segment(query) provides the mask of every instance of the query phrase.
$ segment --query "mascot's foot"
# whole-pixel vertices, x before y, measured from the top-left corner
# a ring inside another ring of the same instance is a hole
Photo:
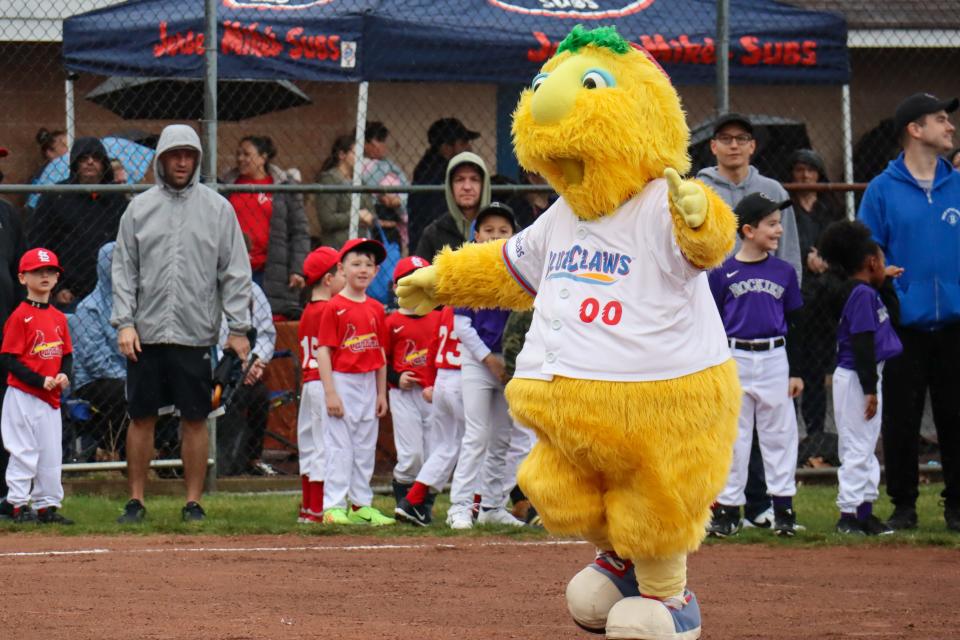
[[[566,591],[568,608],[574,620],[581,628],[592,633],[603,634],[607,623],[607,614],[614,605],[624,598],[640,595],[632,561],[619,558],[614,552],[598,552],[594,562],[583,569],[569,582]]]
[[[644,597],[623,598],[610,609],[607,619],[606,634],[607,639],[628,640],[694,640],[700,637],[701,629],[701,620],[699,607],[695,594],[686,590],[683,597],[673,597],[662,600]]]

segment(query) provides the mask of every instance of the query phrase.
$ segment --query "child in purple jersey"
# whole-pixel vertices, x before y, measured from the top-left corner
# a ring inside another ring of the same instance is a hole
[[[860,222],[843,221],[829,225],[820,240],[820,252],[835,274],[847,278],[837,294],[836,308],[840,313],[837,333],[837,367],[833,375],[832,390],[841,464],[838,474],[839,488],[837,502],[841,515],[836,527],[838,532],[849,535],[886,535],[895,531],[872,514],[872,503],[879,495],[880,465],[874,453],[880,432],[882,399],[880,382],[884,361],[900,354],[903,349],[890,320],[890,315],[877,290],[882,286],[889,271],[885,267],[883,250],[872,240],[870,230]],[[893,268],[889,275],[899,275],[904,270]]]
[[[796,492],[795,472],[799,440],[793,399],[802,391],[802,381],[791,365],[798,361],[787,352],[795,353],[796,345],[786,339],[793,316],[803,304],[796,271],[790,264],[772,255],[777,248],[783,231],[780,220],[782,207],[790,206],[790,202],[776,202],[760,192],[744,197],[735,209],[738,219],[742,248],[707,276],[730,343],[731,353],[737,364],[743,395],[732,464],[725,488],[717,498],[708,532],[711,536],[724,537],[736,534],[741,526],[740,506],[744,504],[750,454],[755,426],[763,461],[764,473],[774,509],[774,534],[792,537],[799,528],[792,500]]]

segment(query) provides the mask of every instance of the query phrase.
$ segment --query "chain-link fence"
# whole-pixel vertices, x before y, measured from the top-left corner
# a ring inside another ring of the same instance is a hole
[[[818,199],[828,220],[853,214],[855,194],[899,152],[890,118],[902,97],[920,90],[951,97],[958,92],[960,17],[947,0],[803,1],[603,0],[156,0],[65,0],[55,3],[0,0],[0,84],[4,185],[104,182],[139,185],[153,182],[152,159],[159,132],[170,122],[189,122],[204,134],[206,177],[248,191],[230,196],[237,209],[285,201],[307,224],[289,232],[299,247],[340,242],[350,233],[350,211],[367,210],[372,216],[352,216],[362,232],[379,234],[368,225],[377,218],[386,239],[413,253],[425,224],[446,210],[443,192],[406,193],[405,186],[442,184],[447,158],[468,147],[483,157],[498,184],[536,181],[517,167],[509,137],[510,115],[518,96],[573,25],[616,26],[623,37],[647,49],[677,84],[688,116],[694,171],[717,164],[710,145],[718,112],[737,111],[751,118],[756,146],[751,164],[800,194],[795,184],[809,179],[850,185],[804,198],[802,218]],[[71,312],[76,335],[84,336],[83,322],[100,322],[108,311],[85,315],[96,304],[110,304],[98,266],[98,251],[113,238],[130,193],[115,193],[93,184],[64,194],[6,190],[23,224],[25,246],[45,245],[59,253],[68,273],[56,294],[57,304]],[[267,292],[277,329],[275,350],[262,385],[246,390],[218,433],[221,473],[255,472],[261,459],[294,473],[299,362],[295,323],[302,303],[294,287]],[[123,458],[123,364],[112,343],[88,344],[90,378],[79,378],[66,405],[68,459]],[[831,433],[828,378],[833,366],[830,330],[811,328],[807,388],[798,411],[806,430]],[[216,119],[205,116],[204,77],[213,58],[218,81]],[[532,216],[549,202],[545,193],[500,193]],[[259,227],[250,229],[252,252],[269,261],[272,240]],[[793,152],[803,148],[815,149],[813,178],[796,171]],[[808,443],[800,458],[837,456],[829,438]],[[84,154],[103,158],[105,171],[86,177],[75,159]],[[177,457],[175,423],[158,436],[157,449]],[[355,182],[398,192],[349,195]],[[302,185],[299,193],[274,193],[268,183]],[[817,224],[800,239],[805,250],[816,242]],[[215,26],[215,44],[205,34]]]

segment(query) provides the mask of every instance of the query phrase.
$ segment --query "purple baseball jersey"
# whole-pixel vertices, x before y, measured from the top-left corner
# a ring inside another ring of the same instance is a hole
[[[787,335],[786,315],[802,306],[803,302],[795,269],[787,262],[772,255],[758,262],[742,262],[733,257],[728,258],[721,266],[709,273],[709,284],[720,314],[727,337],[746,340],[770,338]]]
[[[875,359],[879,363],[902,353],[902,345],[892,326],[888,312],[877,291],[865,283],[861,283],[853,288],[843,308],[837,334],[838,351],[837,356],[837,366],[851,370],[855,370],[852,336],[857,333],[874,332]]]

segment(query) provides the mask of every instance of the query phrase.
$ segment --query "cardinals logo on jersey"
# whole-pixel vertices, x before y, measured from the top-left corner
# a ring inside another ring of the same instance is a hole
[[[413,340],[408,339],[404,341],[403,362],[408,365],[415,367],[422,367],[427,365],[428,348],[417,349],[417,346]]]
[[[35,355],[42,359],[55,359],[62,357],[62,348],[64,343],[59,334],[56,339],[48,341],[43,331],[37,329],[35,337],[29,354]],[[59,326],[56,334],[60,333]]]
[[[380,346],[377,334],[374,332],[358,335],[356,327],[348,322],[341,348],[349,349],[351,352],[360,353],[367,350],[378,349]]]

